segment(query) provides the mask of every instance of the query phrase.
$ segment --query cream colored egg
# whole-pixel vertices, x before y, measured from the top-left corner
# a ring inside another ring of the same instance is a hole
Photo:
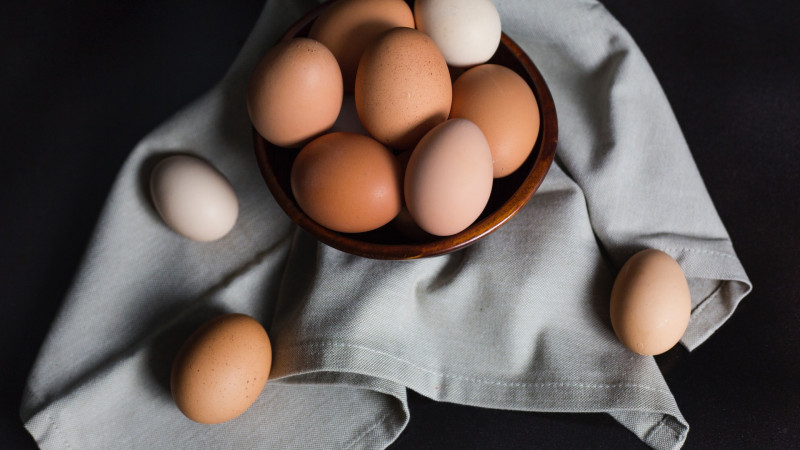
[[[222,174],[202,159],[187,155],[174,155],[161,160],[151,172],[150,183],[151,198],[157,211],[165,223],[176,232],[188,238],[198,241],[214,241],[226,235],[235,225],[238,215],[238,200],[233,188]]]
[[[522,77],[507,67],[495,64],[482,64],[468,70],[458,77],[453,85],[453,99],[450,118],[461,117],[472,121],[480,127],[487,139],[492,152],[494,163],[494,177],[499,178],[509,175],[522,166],[530,154],[537,140],[540,127],[540,111],[535,97],[530,87]]]
[[[491,0],[415,0],[414,12],[417,28],[430,36],[441,50],[448,64],[455,67],[468,67],[488,61],[498,48],[501,38],[501,22],[499,14]]]

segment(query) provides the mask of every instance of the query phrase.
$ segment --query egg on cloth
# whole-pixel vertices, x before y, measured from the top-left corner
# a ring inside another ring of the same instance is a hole
[[[405,150],[413,148],[423,135],[448,117],[452,99],[452,87],[449,71],[443,56],[431,38],[418,30],[407,28],[394,28],[383,33],[364,50],[358,67],[355,83],[355,102],[358,115],[365,129],[376,139],[389,147]]]
[[[485,135],[491,149],[494,162],[494,178],[501,178],[514,172],[522,165],[531,152],[537,140],[540,126],[540,111],[535,97],[530,87],[522,77],[509,68],[495,64],[483,64],[474,67],[461,74],[453,84],[453,101],[450,117],[469,119],[478,125]]]
[[[260,135],[273,144],[282,147],[299,147],[329,129],[337,119],[342,105],[343,88],[341,71],[334,55],[321,43],[309,38],[295,38],[277,44],[264,55],[253,71],[248,85],[247,106],[251,122]]]
[[[425,231],[433,235],[448,236],[464,230],[480,216],[490,197],[493,182],[491,153],[487,142],[480,129],[473,123],[465,119],[452,119],[440,124],[425,135],[411,154],[405,174],[404,183],[405,200],[410,214],[416,223]]]
[[[211,320],[194,332],[181,348],[173,363],[170,383],[173,400],[182,413],[188,418],[198,423],[215,424],[232,420],[246,411],[256,400],[265,386],[271,369],[272,353],[270,339],[261,324],[252,317],[242,314],[226,314]]]
[[[414,13],[417,28],[432,37],[442,52],[448,64],[454,67],[466,67],[487,62],[491,58],[499,46],[501,38],[501,22],[499,14],[491,0],[415,0]]]
[[[238,201],[235,192],[225,177],[208,163],[199,158],[187,155],[173,155],[164,158],[156,164],[150,175],[150,192],[153,203],[162,220],[172,229],[178,233],[193,240],[205,242],[219,239],[226,235],[235,225],[238,215]]]
[[[292,192],[301,210],[320,225],[339,232],[352,233],[364,232],[376,229],[388,223],[397,216],[402,206],[401,170],[399,162],[390,150],[370,137],[359,134],[344,132],[334,132],[322,136],[307,144],[298,154],[291,168],[290,180]]]
[[[688,283],[680,266],[672,257],[661,251],[653,249],[647,249],[634,254],[623,266],[618,274],[612,289],[610,303],[610,316],[613,328],[620,341],[631,350],[642,355],[657,355],[665,352],[679,342],[688,326],[691,312],[691,297]]]
[[[341,68],[345,92],[353,92],[358,63],[365,47],[383,32],[395,27],[415,28],[413,12],[404,0],[338,0],[325,9],[313,23],[307,36],[322,43],[334,54]]]

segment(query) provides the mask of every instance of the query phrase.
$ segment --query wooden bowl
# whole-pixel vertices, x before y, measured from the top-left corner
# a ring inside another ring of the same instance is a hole
[[[441,255],[460,250],[484,238],[510,220],[532,197],[546,176],[554,157],[557,141],[557,118],[554,102],[545,81],[534,64],[518,45],[503,32],[499,48],[489,62],[506,66],[520,75],[530,86],[537,100],[541,117],[540,131],[535,145],[526,161],[517,171],[503,178],[495,179],[489,201],[481,215],[470,227],[455,235],[444,237],[425,235],[410,237],[402,233],[393,222],[373,231],[352,234],[333,231],[320,225],[304,214],[295,201],[290,185],[291,166],[299,150],[282,148],[272,145],[253,130],[256,157],[266,184],[278,203],[293,221],[325,244],[351,254],[375,259],[402,260]],[[287,30],[281,40],[307,35],[312,23],[327,6],[330,1],[312,10]]]

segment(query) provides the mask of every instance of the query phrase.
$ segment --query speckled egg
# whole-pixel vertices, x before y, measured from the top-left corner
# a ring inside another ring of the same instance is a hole
[[[257,399],[265,385],[271,368],[272,355],[269,337],[260,323],[251,317],[243,314],[227,314],[211,320],[199,328],[184,344],[175,359],[171,375],[171,392],[175,403],[184,415],[195,422],[213,424],[229,421],[244,413]]]
[[[365,128],[373,137],[387,146],[399,149],[412,149],[423,135],[448,117],[452,99],[452,86],[449,71],[443,55],[430,37],[418,30],[407,28],[394,28],[382,34],[364,51],[359,64],[355,82],[355,99],[358,115]]]
[[[314,22],[309,32],[309,37],[323,43],[336,57],[342,71],[345,92],[353,92],[356,74],[360,58],[365,48],[381,33],[395,27],[404,27],[413,28],[415,24],[413,13],[407,3],[402,0],[339,0],[330,4]]]

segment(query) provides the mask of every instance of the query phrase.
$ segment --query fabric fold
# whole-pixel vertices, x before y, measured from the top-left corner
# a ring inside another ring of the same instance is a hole
[[[751,286],[708,195],[664,93],[634,41],[598,2],[586,0],[496,0],[504,31],[526,51],[547,80],[559,115],[559,142],[556,160],[533,200],[498,231],[466,249],[449,255],[412,261],[375,261],[346,254],[324,245],[293,225],[269,194],[256,165],[244,96],[251,68],[285,29],[318,2],[269,1],[230,71],[217,86],[145,137],[129,156],[112,189],[83,262],[32,371],[20,414],[42,448],[386,448],[408,424],[407,388],[436,400],[483,407],[529,411],[608,413],[652,448],[679,448],[690,429],[653,358],[633,354],[616,339],[608,315],[610,290],[619,267],[638,249],[659,248],[677,259],[690,282],[693,315],[682,342],[690,351],[707,339],[734,311]],[[256,403],[241,417],[223,424],[208,427],[185,419],[171,401],[168,383],[171,360],[186,337],[204,321],[224,312],[248,313],[266,325],[275,354],[270,380]],[[170,231],[160,220],[149,201],[146,180],[155,161],[171,153],[189,153],[207,160],[230,180],[240,201],[240,218],[229,235],[214,243],[194,243]]]

